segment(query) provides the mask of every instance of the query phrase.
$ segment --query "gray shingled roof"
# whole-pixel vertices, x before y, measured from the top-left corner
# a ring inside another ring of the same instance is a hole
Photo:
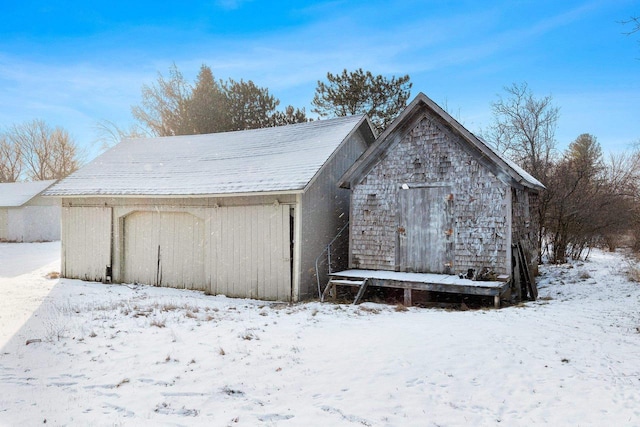
[[[136,195],[163,196],[180,196],[289,191],[302,191],[345,139],[362,125],[371,128],[368,119],[363,116],[352,116],[285,126],[243,131],[187,136],[129,139],[120,143],[49,189],[45,194],[49,196]]]
[[[22,182],[6,183],[0,183],[0,207],[19,207],[25,204],[51,186],[57,180],[45,180],[43,181]]]

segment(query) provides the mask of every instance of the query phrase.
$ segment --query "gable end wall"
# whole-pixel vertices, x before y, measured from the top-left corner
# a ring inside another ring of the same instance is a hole
[[[363,179],[353,187],[352,194],[350,241],[351,245],[350,264],[351,268],[390,270],[398,270],[398,193],[405,182],[410,186],[449,186],[453,192],[454,254],[452,273],[466,272],[470,268],[478,270],[485,266],[500,274],[508,274],[509,265],[507,259],[510,242],[510,228],[508,224],[508,211],[511,199],[508,185],[499,180],[471,154],[463,148],[464,142],[445,125],[429,116],[420,116],[405,134],[391,134],[387,137],[400,139],[387,149],[384,155]]]

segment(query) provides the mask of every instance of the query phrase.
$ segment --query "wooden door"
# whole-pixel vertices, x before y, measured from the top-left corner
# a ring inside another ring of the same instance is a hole
[[[411,272],[451,273],[453,265],[453,247],[454,237],[453,233],[452,208],[453,198],[448,187],[428,187],[422,188],[401,189],[399,193],[399,222],[398,235],[399,239],[398,252],[400,271]]]
[[[232,297],[255,298],[267,300],[291,300],[291,252],[290,207],[286,205],[257,205],[255,206],[220,207],[214,210],[211,219],[211,294],[222,294]]]
[[[204,267],[204,221],[188,213],[180,212],[159,212],[133,212],[124,219],[124,281],[179,288],[196,289],[205,290]]]
[[[92,281],[103,281],[106,277],[107,267],[111,265],[111,255],[112,209],[105,207],[63,207],[62,212],[61,230],[62,250],[62,277]]]

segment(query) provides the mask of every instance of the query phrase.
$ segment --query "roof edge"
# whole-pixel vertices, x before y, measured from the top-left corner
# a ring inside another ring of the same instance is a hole
[[[55,179],[50,180],[26,181],[19,181],[8,183],[1,183],[4,184],[17,184],[17,185],[25,183],[38,183],[42,184],[43,188],[38,191],[30,196],[20,205],[4,206],[2,207],[22,207],[26,205],[34,199],[40,196],[45,197],[44,193],[53,185],[60,180]]]
[[[291,194],[300,194],[304,192],[304,189],[297,189],[295,190],[282,190],[276,191],[254,192],[221,193],[201,194],[190,194],[186,195],[174,194],[53,194],[43,195],[43,197],[50,198],[75,198],[79,199],[100,198],[123,198],[132,199],[139,198],[162,199],[184,199],[207,198],[221,198],[242,197],[282,195]]]

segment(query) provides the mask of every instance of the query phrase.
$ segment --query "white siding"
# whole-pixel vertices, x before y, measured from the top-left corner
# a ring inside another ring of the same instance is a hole
[[[23,242],[50,241],[60,240],[60,204],[59,200],[45,200],[41,197],[37,197],[26,205],[14,207],[4,207],[0,208],[0,240]]]
[[[8,209],[7,226],[7,239],[13,241],[27,242],[42,241],[52,241],[60,239],[60,206],[22,206],[24,207]]]
[[[291,300],[290,205],[255,205],[238,207],[222,207],[210,209],[209,233],[210,239],[210,247],[209,268],[212,294],[222,294],[232,297],[244,297],[271,300]]]
[[[65,199],[64,223],[76,224],[72,231],[66,227],[63,245],[81,245],[78,253],[110,252],[110,238],[113,243],[113,281],[190,288],[227,296],[289,301],[292,297],[291,220],[290,211],[295,205],[295,196],[279,195],[220,199],[106,199],[101,204],[113,207],[113,238],[108,233],[105,240],[84,243],[84,227],[99,221],[94,211],[112,209],[98,206],[100,200]],[[73,265],[73,271],[82,271],[89,266],[80,255],[67,259],[79,263]],[[70,217],[76,212],[79,217],[83,211],[87,216],[82,219]],[[109,263],[97,262],[102,272]],[[158,247],[160,247],[160,269],[158,269]],[[81,205],[85,207],[68,207]]]
[[[63,211],[62,232],[62,277],[94,281],[103,281],[105,277],[106,267],[111,265],[111,209],[106,207],[64,207]]]
[[[124,249],[124,282],[134,282],[179,288],[206,290],[204,275],[204,221],[196,216],[183,212],[160,212],[136,211],[124,217],[123,237]]]
[[[8,240],[7,218],[8,216],[8,208],[0,208],[0,241],[7,240]]]

